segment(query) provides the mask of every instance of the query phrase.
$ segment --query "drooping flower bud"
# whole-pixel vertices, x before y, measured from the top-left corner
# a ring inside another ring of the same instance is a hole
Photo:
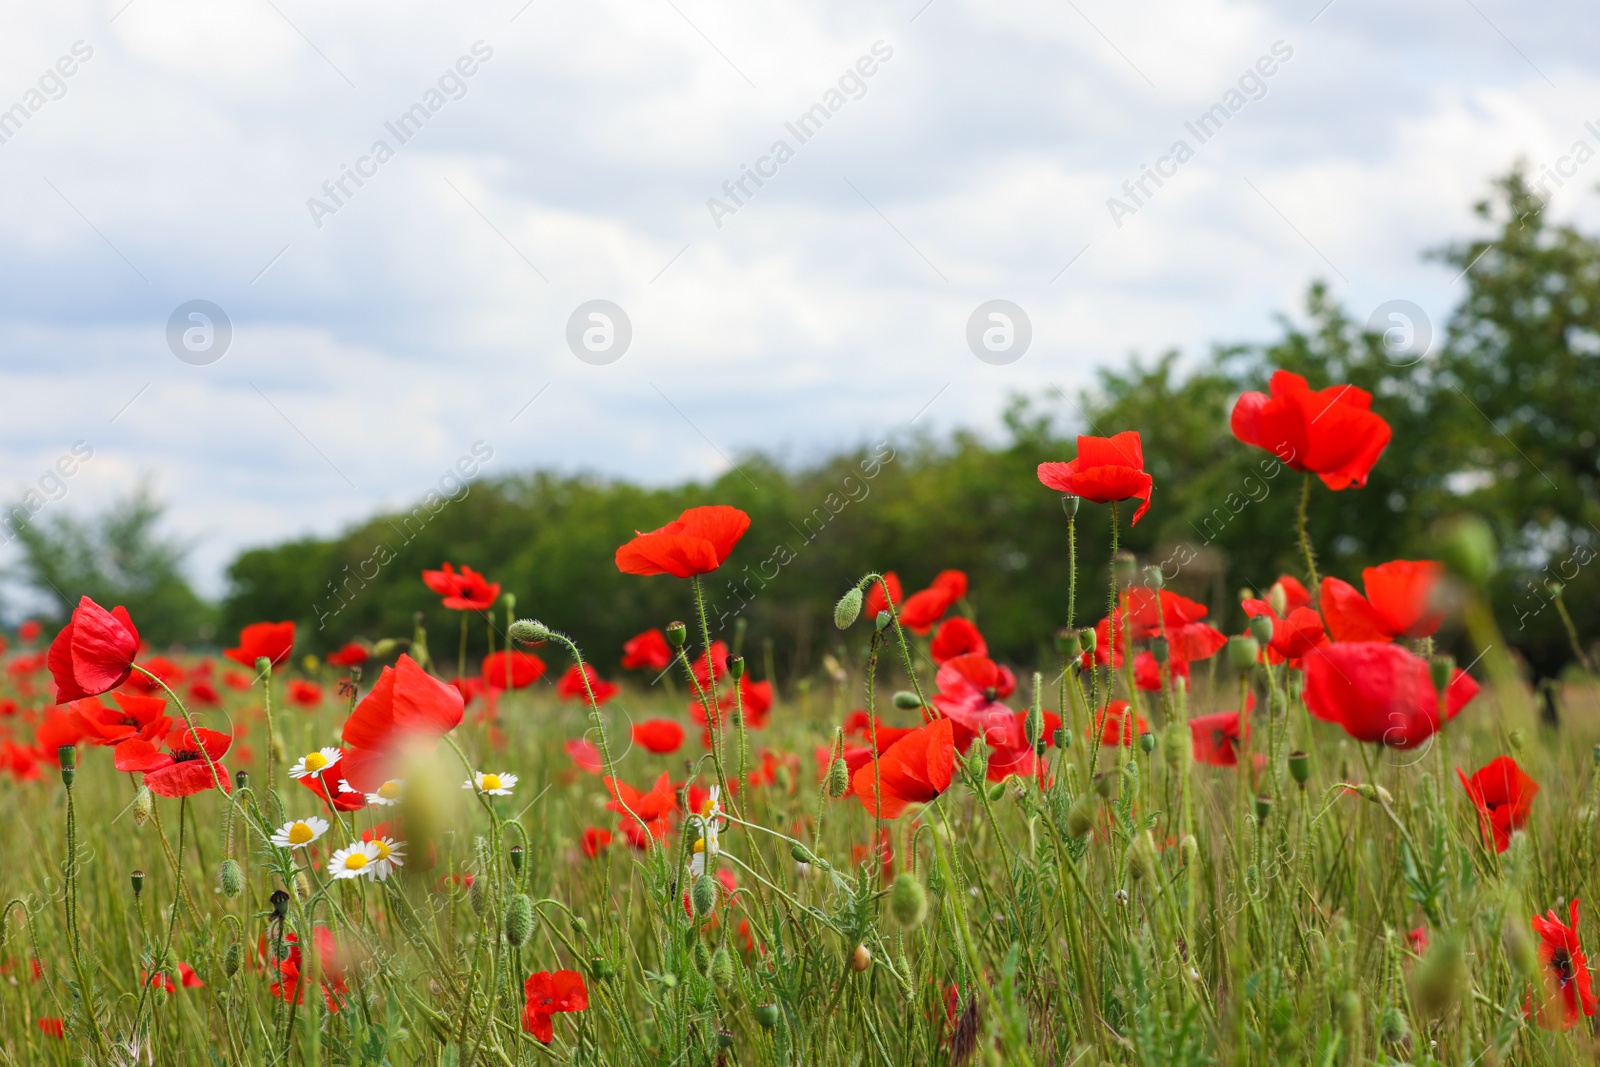
[[[693,965],[696,972],[704,976],[709,974],[711,963],[711,951],[704,942],[697,940],[693,947]]]
[[[850,789],[850,777],[848,765],[843,758],[835,758],[830,765],[827,783],[827,791],[829,796],[836,799],[843,797]]]
[[[834,621],[837,628],[843,630],[852,625],[859,617],[862,609],[864,598],[860,586],[852,586],[837,602],[834,611]]]
[[[1508,735],[1508,740],[1511,748],[1516,752],[1520,752],[1524,749],[1526,742],[1526,737],[1524,733],[1521,729],[1513,729]]]
[[[542,622],[531,619],[520,619],[513,622],[507,629],[507,636],[511,641],[523,644],[535,644],[548,640],[552,633]]]
[[[691,901],[695,914],[702,917],[709,915],[715,908],[719,895],[719,889],[718,884],[714,878],[703,875],[695,879],[691,889]]]
[[[911,871],[902,871],[895,879],[890,890],[889,909],[896,922],[903,928],[911,928],[920,924],[926,915],[927,901],[924,887]]]
[[[383,638],[373,643],[370,653],[370,657],[375,660],[386,659],[398,646],[398,641],[393,638]]]
[[[1274,623],[1271,617],[1264,615],[1256,615],[1249,620],[1248,628],[1251,636],[1261,645],[1269,644],[1272,639],[1274,628]]]
[[[922,701],[914,691],[899,690],[895,692],[892,699],[893,705],[900,710],[914,710],[922,707]]]
[[[507,942],[514,947],[519,947],[526,942],[531,934],[533,926],[533,910],[531,898],[525,893],[517,893],[507,903],[505,917],[505,934]]]
[[[133,893],[136,899],[142,896],[143,887],[144,887],[145,874],[142,870],[136,869],[130,873],[130,882]]]
[[[1246,674],[1252,671],[1256,665],[1260,655],[1260,644],[1252,637],[1233,636],[1229,638],[1227,648],[1229,664],[1238,674]]]
[[[664,629],[664,634],[668,643],[674,651],[682,649],[686,641],[687,635],[687,625],[679,619],[668,623]]]
[[[808,864],[815,862],[815,859],[811,852],[802,843],[796,842],[791,845],[791,855],[794,860],[799,863]]]
[[[588,924],[586,919],[581,916],[575,915],[570,917],[570,925],[573,931],[581,936],[586,936],[588,929]]]
[[[231,899],[236,897],[242,892],[244,881],[242,869],[238,862],[231,857],[226,859],[218,867],[218,884],[224,896]]]
[[[152,818],[154,809],[153,802],[153,796],[148,787],[141,784],[135,795],[132,808],[132,817],[136,827],[141,827]]]

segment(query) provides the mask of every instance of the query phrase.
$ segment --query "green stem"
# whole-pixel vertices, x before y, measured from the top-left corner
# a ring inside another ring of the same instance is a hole
[[[1297,520],[1298,540],[1304,558],[1313,596],[1320,585],[1314,551],[1308,530],[1308,510],[1312,490],[1313,474],[1306,472],[1299,504]]]

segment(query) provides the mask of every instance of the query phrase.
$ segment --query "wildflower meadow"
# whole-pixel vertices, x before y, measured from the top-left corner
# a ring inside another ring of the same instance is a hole
[[[744,510],[710,499],[677,515],[638,513],[631,540],[590,546],[632,581],[670,588],[675,614],[638,619],[613,677],[595,666],[620,651],[580,648],[581,599],[519,613],[518,594],[459,557],[415,576],[437,599],[405,632],[377,633],[315,657],[292,622],[256,619],[217,655],[147,647],[130,612],[83,595],[59,629],[24,623],[5,657],[0,712],[0,1064],[782,1065],[1563,1065],[1596,1061],[1597,1003],[1586,950],[1594,946],[1600,710],[1588,673],[1568,678],[1558,731],[1513,662],[1486,597],[1494,535],[1471,518],[1438,528],[1433,555],[1334,574],[1312,535],[1401,441],[1362,388],[1281,371],[1231,409],[1233,441],[1299,494],[1295,525],[1276,532],[1299,564],[1263,588],[1238,590],[1235,632],[1183,589],[1183,567],[1126,553],[1118,541],[1163,503],[1138,432],[1112,427],[1036,470],[1068,581],[1049,591],[1059,617],[1037,664],[993,659],[983,630],[985,591],[956,566],[903,583],[893,558],[860,558],[860,580],[828,594],[840,643],[819,685],[778,678],[744,627],[716,627],[706,592],[752,523]],[[1589,669],[1585,644],[1553,585],[1576,663]],[[1454,657],[1434,643],[1442,625],[1462,635]],[[1091,512],[1109,543],[1079,536]]]

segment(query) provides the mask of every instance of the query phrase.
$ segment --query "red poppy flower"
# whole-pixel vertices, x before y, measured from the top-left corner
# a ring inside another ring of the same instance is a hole
[[[869,812],[884,818],[896,818],[909,804],[925,804],[934,800],[950,787],[955,763],[954,725],[950,719],[939,719],[914,730],[894,743],[876,761],[876,776],[872,760],[856,771],[852,781],[853,791]],[[882,789],[880,796],[876,785],[880,780]]]
[[[1429,636],[1436,631],[1442,617],[1441,613],[1429,611],[1433,590],[1444,570],[1438,562],[1398,560],[1363,570],[1364,597],[1348,583],[1333,577],[1324,578],[1322,584],[1322,607],[1331,635],[1339,642],[1392,640],[1401,636],[1416,638]]]
[[[884,573],[881,581],[874,580],[867,588],[863,607],[863,613],[869,622],[875,620],[879,614],[887,610],[891,602],[898,607],[904,600],[901,583],[896,573],[890,570]],[[885,596],[884,585],[888,585],[889,595]]]
[[[1019,711],[1014,714],[1010,723],[1002,730],[991,729],[984,737],[991,749],[986,763],[986,779],[991,782],[1000,782],[1013,775],[1021,777],[1038,776],[1041,785],[1045,785],[1046,763],[1038,758],[1035,747],[1026,740],[1026,722],[1028,711]],[[1054,746],[1055,733],[1061,726],[1061,717],[1050,711],[1042,711],[1042,735],[1047,749]]]
[[[328,655],[325,661],[330,665],[340,667],[350,667],[362,665],[370,656],[369,650],[357,642],[350,642]]]
[[[1001,736],[1008,730],[1014,715],[1013,709],[999,702],[1015,690],[1015,678],[1009,670],[996,664],[986,656],[972,654],[951,658],[941,665],[935,677],[936,692],[928,699],[934,708],[958,726],[954,742],[959,750],[966,751],[973,736],[986,736],[992,731],[999,731]]]
[[[1284,574],[1270,587],[1265,597],[1243,599],[1242,604],[1247,615],[1251,617],[1264,614],[1283,618],[1297,608],[1313,606],[1311,594],[1297,578]]]
[[[1094,722],[1087,732],[1089,740],[1098,739],[1099,744],[1106,747],[1116,747],[1119,743],[1126,748],[1132,746],[1138,736],[1149,731],[1149,725],[1142,715],[1130,716],[1130,703],[1122,700],[1113,700],[1107,708],[1096,712]]]
[[[242,672],[234,670],[229,670],[223,674],[223,682],[231,689],[242,691],[250,689],[254,683],[250,676]]]
[[[677,796],[667,772],[662,772],[649,793],[645,793],[618,779],[606,776],[603,781],[613,799],[605,806],[621,815],[621,830],[635,848],[642,849],[648,848],[650,839],[662,840],[667,832],[669,820],[676,809]]]
[[[307,709],[319,706],[323,700],[323,691],[321,686],[314,682],[303,679],[290,679],[287,688],[287,702],[294,706]]]
[[[430,676],[407,654],[401,654],[394,667],[384,667],[377,684],[349,715],[341,736],[351,751],[340,763],[350,784],[363,792],[374,792],[393,775],[387,773],[401,746],[413,740],[430,748],[438,738],[454,729],[462,721],[464,704],[459,690]]]
[[[1497,852],[1505,852],[1509,846],[1511,834],[1525,825],[1531,811],[1532,802],[1539,790],[1538,784],[1509,756],[1499,756],[1467,778],[1458,767],[1457,772],[1468,797],[1477,809],[1486,840],[1492,840]]]
[[[8,771],[19,781],[35,781],[42,777],[37,750],[30,746],[20,745],[8,739],[0,739],[0,770]]]
[[[116,692],[112,696],[118,707],[112,710],[96,699],[91,698],[72,702],[70,707],[82,725],[81,739],[95,745],[114,745],[135,737],[150,741],[162,738],[171,730],[172,720],[163,714],[166,702],[164,698]]]
[[[275,668],[287,661],[293,646],[295,634],[295,625],[292,621],[276,622],[258,622],[246,626],[240,631],[239,646],[225,650],[224,655],[235,662],[253,670],[259,658],[267,658]]]
[[[1379,642],[1334,643],[1313,651],[1305,660],[1305,701],[1311,713],[1319,719],[1339,724],[1357,741],[1380,743],[1397,748],[1412,748],[1422,743],[1441,727],[1439,697],[1434,687],[1428,662],[1397,645]],[[1443,720],[1452,719],[1480,688],[1470,676],[1458,669],[1447,688]]]
[[[214,686],[208,681],[202,678],[191,681],[189,688],[189,694],[192,703],[208,706],[218,706],[221,702],[220,695]]]
[[[1194,717],[1189,720],[1194,762],[1217,766],[1236,766],[1241,743],[1240,728],[1240,713],[1235,710]],[[1244,720],[1244,733],[1247,738],[1250,730],[1248,714]],[[1247,700],[1247,707],[1254,705],[1253,693]]]
[[[1301,376],[1278,369],[1270,380],[1271,397],[1258,392],[1246,392],[1237,402],[1231,416],[1231,430],[1241,442],[1267,450],[1293,469],[1317,474],[1328,488],[1336,490],[1366,485],[1368,474],[1389,442],[1392,432],[1387,422],[1370,410],[1372,394],[1351,385],[1337,385],[1315,392]]]
[[[1080,435],[1077,439],[1078,454],[1072,461],[1040,463],[1037,478],[1048,487],[1098,504],[1137,498],[1142,504],[1134,513],[1130,525],[1136,524],[1149,509],[1153,483],[1151,475],[1145,472],[1140,433],[1136,431],[1126,431],[1107,438]]]
[[[602,768],[602,755],[597,747],[585,738],[569,739],[564,746],[569,756],[578,768],[590,773],[598,774]]]
[[[339,1011],[348,988],[344,975],[344,968],[332,933],[325,927],[319,926],[314,929],[313,938],[322,970],[322,989],[328,1010],[335,1013]],[[281,977],[268,988],[271,994],[288,1002],[302,1003],[304,994],[302,983],[302,954],[295,934],[291,933],[284,936],[289,945],[288,957],[275,963]]]
[[[442,606],[450,610],[471,611],[484,611],[492,607],[500,592],[501,585],[487,581],[483,575],[464,565],[458,571],[448,562],[443,562],[440,570],[425,570],[420,573],[427,588],[442,597]]]
[[[669,754],[678,750],[683,743],[685,732],[681,724],[671,720],[653,719],[633,725],[632,736],[635,743],[656,754]]]
[[[581,846],[584,855],[591,859],[597,858],[600,852],[609,847],[615,836],[608,830],[599,827],[589,826],[583,831]]]
[[[481,676],[490,688],[498,690],[525,688],[542,677],[546,669],[544,662],[534,654],[515,650],[493,652],[482,661]]]
[[[605,704],[621,690],[618,685],[601,679],[592,665],[585,662],[581,673],[576,665],[569,668],[557,685],[557,694],[565,699],[588,700],[591,691],[596,705]]]
[[[942,663],[953,657],[972,653],[982,655],[987,655],[987,645],[981,633],[973,623],[965,618],[958,616],[946,620],[940,625],[930,645],[930,654],[936,663]]]
[[[1536,915],[1531,918],[1533,928],[1540,938],[1538,949],[1543,981],[1537,1018],[1540,1026],[1547,1029],[1565,1030],[1575,1024],[1581,1016],[1593,1016],[1597,1009],[1597,1000],[1591,988],[1591,976],[1578,938],[1579,902],[1575,896],[1570,905],[1570,925],[1562,924],[1553,908],[1542,918]],[[1559,1015],[1553,1010],[1559,1006]],[[1532,1007],[1530,995],[1529,1014]]]
[[[41,759],[53,766],[59,766],[58,748],[67,745],[76,745],[84,738],[86,727],[79,715],[64,709],[52,708],[47,710],[45,715],[36,728],[34,740]]]
[[[522,1020],[523,1029],[534,1036],[542,1043],[548,1044],[554,1037],[551,1015],[558,1013],[569,1013],[582,1011],[588,1008],[588,994],[582,977],[577,971],[559,970],[553,973],[542,971],[531,975],[525,982],[525,1005]]]
[[[39,637],[42,631],[41,623],[33,619],[23,620],[18,629],[18,637],[24,643],[31,643]]]
[[[1141,651],[1135,655],[1134,662],[1135,684],[1140,691],[1159,692],[1164,688],[1164,680],[1160,664],[1151,651]],[[1191,675],[1189,661],[1171,656],[1169,651],[1169,657],[1166,665],[1168,673],[1172,679],[1189,679]]]
[[[677,519],[654,531],[636,534],[634,538],[617,549],[614,559],[618,570],[624,573],[647,576],[666,573],[682,579],[709,573],[721,566],[750,525],[750,517],[739,509],[722,504],[686,509]]]
[[[129,677],[139,645],[139,635],[125,609],[119,606],[107,611],[85,595],[74,610],[69,621],[50,645],[46,661],[54,680],[57,704],[102,694],[118,687]]]
[[[59,1039],[64,1037],[64,1020],[60,1017],[40,1017],[36,1021],[38,1027],[45,1035]]]
[[[137,664],[144,670],[132,672],[126,682],[124,687],[141,693],[150,694],[164,691],[161,683],[165,683],[167,688],[174,688],[183,681],[185,673],[180,664],[164,656],[155,656]]]
[[[342,753],[341,758],[318,773],[304,775],[296,780],[319,797],[334,811],[356,811],[367,806],[366,794],[352,786],[348,789],[344,788],[348,783],[344,756],[350,755],[347,751]]]
[[[939,573],[929,587],[909,596],[899,610],[899,619],[902,625],[919,634],[926,634],[966,593],[969,582],[964,571],[948,569]]]
[[[668,668],[673,658],[672,651],[662,631],[653,627],[636,635],[624,643],[621,667],[628,670],[642,669],[658,673]]]
[[[145,785],[156,795],[171,798],[186,797],[215,787],[231,793],[231,786],[227,769],[220,762],[233,741],[230,735],[201,727],[192,731],[188,729],[174,730],[165,736],[166,753],[161,751],[149,741],[136,737],[119,743],[114,750],[114,765],[119,772],[143,772]]]

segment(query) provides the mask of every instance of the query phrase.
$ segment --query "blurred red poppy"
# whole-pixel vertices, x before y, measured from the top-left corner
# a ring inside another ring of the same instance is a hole
[[[750,524],[749,516],[739,509],[722,504],[686,509],[677,519],[654,531],[638,534],[616,550],[615,563],[620,572],[644,576],[666,574],[686,578],[712,572],[723,564]]]
[[[32,619],[26,619],[18,626],[18,638],[25,643],[31,643],[39,637],[42,631],[42,626],[39,621]]]
[[[276,667],[287,661],[293,646],[295,635],[295,625],[291,620],[277,623],[261,622],[248,625],[240,631],[239,646],[225,650],[224,655],[235,662],[253,670],[259,658],[266,658]]]
[[[499,690],[524,688],[541,678],[546,670],[546,665],[538,656],[522,651],[496,651],[484,658],[480,675],[490,688]]]
[[[583,831],[581,845],[584,855],[591,859],[597,858],[600,852],[609,846],[613,839],[613,834],[608,830],[599,827],[589,826]]]
[[[60,1017],[39,1017],[36,1021],[39,1028],[45,1035],[59,1039],[65,1036],[64,1020]]]
[[[635,743],[656,754],[669,754],[678,750],[682,745],[685,734],[683,726],[675,721],[662,719],[653,719],[633,725],[632,736]]]
[[[1315,650],[1305,658],[1305,702],[1314,717],[1341,725],[1355,740],[1402,748],[1419,746],[1441,726],[1439,693],[1435,690],[1428,662],[1397,645],[1379,642],[1334,643]],[[1448,722],[1478,691],[1478,684],[1459,668],[1447,688],[1443,719]]]
[[[1240,713],[1235,710],[1193,717],[1189,721],[1194,762],[1217,766],[1236,766],[1242,742],[1240,732]],[[1244,720],[1245,737],[1249,736],[1249,719],[1247,714]],[[1255,704],[1252,693],[1247,699],[1247,709]]]
[[[1366,485],[1368,475],[1392,437],[1388,423],[1370,410],[1372,394],[1351,385],[1337,385],[1315,392],[1301,376],[1279,369],[1270,380],[1271,397],[1258,392],[1246,392],[1236,403],[1231,418],[1231,429],[1240,442],[1267,450],[1293,469],[1317,474],[1328,488],[1336,490]]]
[[[462,722],[464,703],[459,690],[430,676],[407,654],[401,654],[394,667],[384,667],[378,682],[347,718],[341,736],[350,750],[340,763],[351,786],[363,792],[374,792],[393,775],[388,773],[401,747],[412,740],[431,749],[438,739]]]
[[[1086,733],[1090,740],[1098,739],[1100,746],[1115,747],[1120,743],[1124,747],[1132,746],[1139,735],[1149,732],[1149,725],[1142,715],[1130,716],[1130,703],[1122,700],[1112,700],[1106,709],[1097,711],[1092,725]]]
[[[139,646],[139,635],[126,610],[121,605],[107,611],[85,595],[74,610],[71,617],[49,647],[47,663],[54,680],[57,704],[102,694],[118,687],[129,677]]]
[[[970,654],[951,658],[941,665],[935,677],[936,691],[928,700],[938,712],[956,724],[955,746],[965,752],[973,736],[987,736],[992,729],[1004,733],[1009,728],[1015,712],[1001,701],[1015,690],[1015,678],[1008,668],[997,665],[985,655]]]
[[[1142,503],[1132,517],[1130,525],[1137,523],[1149,509],[1154,479],[1144,469],[1141,438],[1138,431],[1125,431],[1108,438],[1080,435],[1077,439],[1077,455],[1072,461],[1040,463],[1037,478],[1047,487],[1096,503],[1107,503],[1138,498]]]
[[[317,707],[323,702],[323,691],[321,686],[309,680],[296,678],[289,681],[287,688],[287,700],[290,705],[306,709]]]
[[[633,847],[643,850],[649,847],[650,839],[660,840],[666,836],[669,821],[676,809],[677,796],[667,772],[662,772],[649,792],[643,792],[618,779],[606,776],[603,781],[613,799],[605,806],[621,816],[621,829]]]
[[[950,719],[940,719],[914,730],[894,743],[875,761],[870,760],[855,772],[852,781],[853,792],[869,812],[884,818],[895,818],[910,804],[926,804],[937,798],[950,786],[954,769],[955,751],[953,724]]]
[[[628,670],[642,669],[658,673],[665,670],[673,660],[672,651],[661,629],[653,628],[636,635],[624,643],[621,667]]]
[[[954,657],[971,653],[987,655],[987,645],[980,631],[970,620],[956,615],[941,623],[930,644],[930,654],[936,663],[942,663]]]
[[[350,642],[328,655],[325,660],[330,665],[340,667],[350,667],[362,665],[369,658],[370,654],[367,648],[357,642]]]
[[[1437,630],[1442,618],[1441,613],[1429,610],[1435,586],[1444,573],[1442,565],[1433,561],[1398,560],[1363,570],[1364,597],[1348,583],[1333,577],[1323,578],[1321,604],[1331,636],[1341,642],[1392,640],[1402,636],[1416,638],[1430,636]]]
[[[551,1015],[558,1013],[569,1013],[583,1011],[588,1007],[588,994],[582,977],[577,971],[559,970],[555,972],[536,972],[525,981],[525,1004],[522,1019],[522,1028],[542,1043],[548,1044],[554,1037]]]
[[[464,565],[457,572],[449,562],[444,562],[439,570],[425,570],[421,572],[424,583],[432,591],[442,597],[442,606],[450,610],[469,611],[483,611],[491,608],[500,592],[501,585],[488,582],[481,574]]]
[[[164,656],[155,656],[139,662],[137,666],[144,669],[134,671],[127,680],[124,687],[140,693],[151,694],[163,691],[162,682],[169,688],[173,688],[182,682],[186,674],[180,664]]]
[[[1467,795],[1478,812],[1486,841],[1492,841],[1497,852],[1505,852],[1509,846],[1511,834],[1524,826],[1530,814],[1532,802],[1539,790],[1538,784],[1509,756],[1499,756],[1477,771],[1469,778],[1457,767],[1457,773]]]
[[[1577,932],[1579,921],[1579,900],[1575,897],[1570,904],[1570,925],[1561,922],[1553,908],[1544,917],[1532,916],[1531,923],[1540,940],[1537,951],[1541,966],[1541,988],[1535,987],[1538,998],[1537,1022],[1544,1029],[1565,1030],[1576,1024],[1581,1016],[1593,1016],[1597,1009],[1597,999],[1592,991],[1590,974]],[[1526,1011],[1533,1015],[1533,996],[1530,995]]]
[[[909,596],[900,607],[898,613],[901,624],[919,634],[926,634],[966,593],[969,581],[964,571],[948,569],[939,573],[929,587]]]
[[[591,691],[595,705],[605,704],[621,690],[617,684],[601,679],[592,665],[585,663],[581,672],[576,665],[571,666],[557,684],[557,693],[561,698],[588,701]]]

